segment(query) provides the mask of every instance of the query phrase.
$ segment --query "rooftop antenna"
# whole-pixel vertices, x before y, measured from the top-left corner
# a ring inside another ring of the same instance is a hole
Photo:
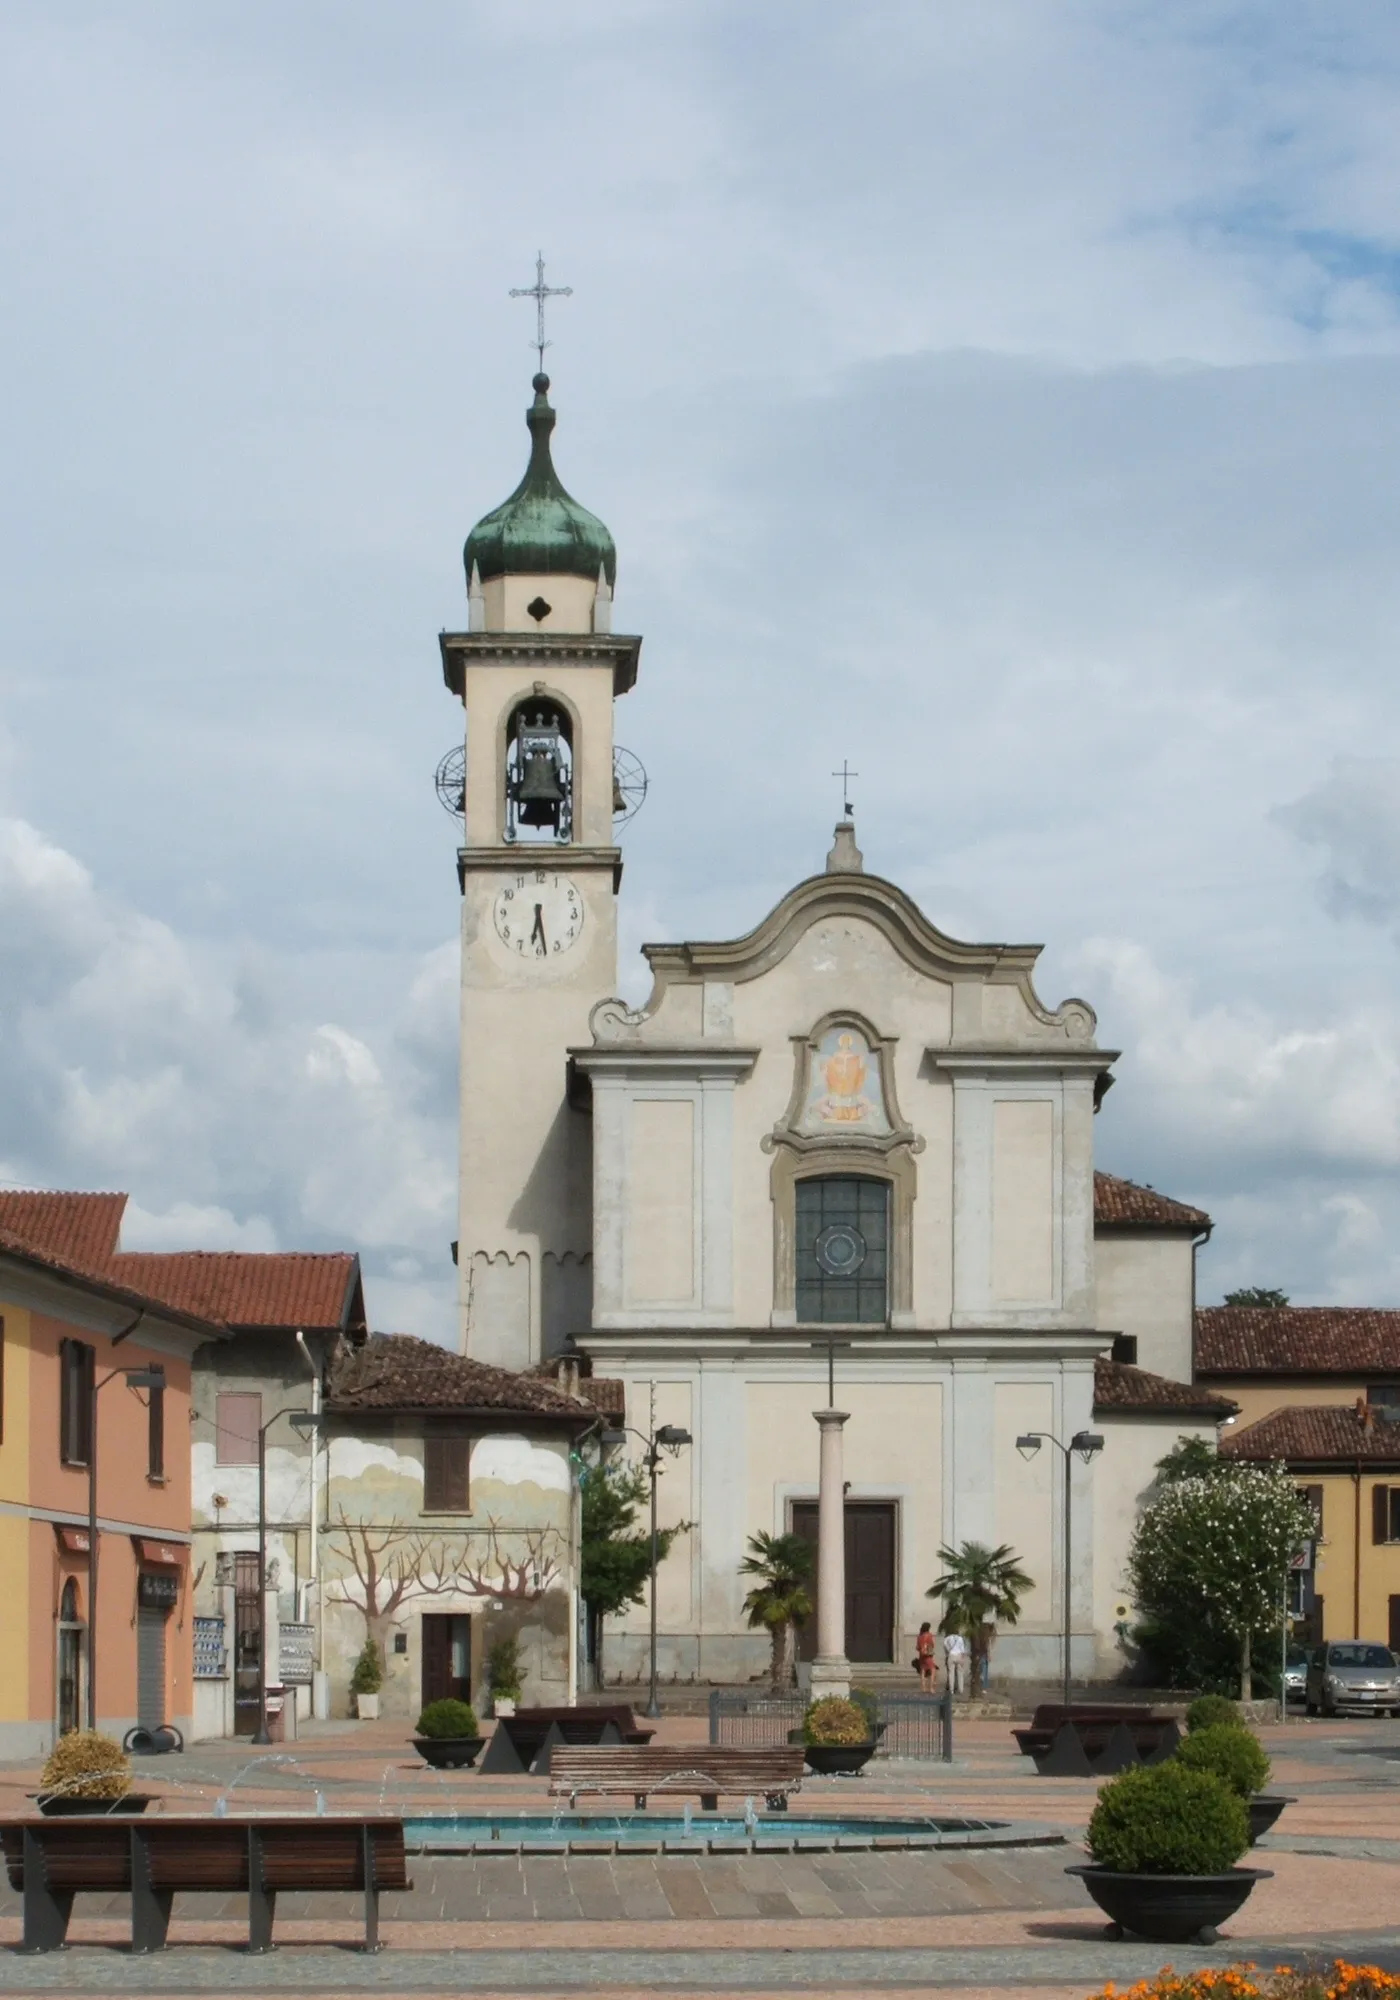
[[[513,298],[526,296],[535,300],[537,308],[537,334],[533,344],[537,347],[539,360],[539,372],[543,373],[545,349],[552,344],[545,337],[545,301],[552,296],[572,296],[572,287],[549,287],[544,282],[545,265],[542,253],[538,251],[536,265],[536,283],[530,288],[511,288],[509,295]]]

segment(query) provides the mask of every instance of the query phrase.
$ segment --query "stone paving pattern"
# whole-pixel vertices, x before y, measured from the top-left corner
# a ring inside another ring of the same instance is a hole
[[[40,1959],[0,1956],[0,1992],[511,1993],[705,1994],[930,1992],[955,1985],[961,1994],[1082,1995],[1109,1978],[1124,1986],[1161,1965],[1329,1956],[1339,1948],[1400,1967],[1400,1723],[1295,1723],[1261,1732],[1275,1764],[1272,1787],[1296,1799],[1253,1859],[1271,1870],[1215,1951],[1109,1943],[1080,1883],[1065,1875],[1098,1786],[1092,1779],[1041,1780],[1015,1752],[1005,1722],[965,1724],[954,1766],[875,1763],[860,1781],[808,1780],[800,1797],[803,1813],[962,1814],[1035,1823],[1068,1836],[1068,1846],[976,1851],[689,1855],[413,1856],[414,1891],[384,1898],[386,1952],[373,1959],[346,1949],[360,1934],[354,1898],[282,1895],[274,1957],[257,1960],[227,1949],[244,1935],[244,1899],[188,1896],[177,1901],[170,1953],[137,1961],[113,1947],[126,1938],[127,1899],[79,1898],[70,1952]],[[185,1757],[141,1763],[140,1784],[182,1811],[210,1810],[223,1793],[231,1811],[311,1810],[318,1789],[332,1811],[542,1810],[546,1782],[427,1771],[409,1751],[400,1724],[325,1724],[300,1742],[260,1756],[247,1745],[197,1745]],[[0,1814],[26,1809],[37,1771],[0,1766]],[[663,1741],[704,1741],[704,1718],[673,1716],[662,1722]],[[0,1944],[18,1940],[18,1897],[0,1893]]]

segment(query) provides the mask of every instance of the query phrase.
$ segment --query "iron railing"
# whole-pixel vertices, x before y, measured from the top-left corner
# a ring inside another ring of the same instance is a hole
[[[951,1696],[875,1692],[877,1726],[881,1725],[876,1758],[953,1760]],[[712,1689],[709,1698],[709,1740],[711,1745],[756,1748],[787,1745],[789,1732],[800,1727],[806,1704],[798,1694],[790,1697]]]

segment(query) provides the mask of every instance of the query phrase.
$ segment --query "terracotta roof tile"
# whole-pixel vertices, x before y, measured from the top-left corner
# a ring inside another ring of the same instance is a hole
[[[1400,1310],[1353,1307],[1291,1307],[1273,1308],[1221,1306],[1199,1309],[1195,1317],[1195,1372],[1200,1375],[1400,1372]]]
[[[1325,1463],[1354,1464],[1359,1460],[1400,1463],[1400,1425],[1377,1419],[1365,1424],[1352,1405],[1285,1406],[1254,1423],[1221,1439],[1220,1454],[1249,1462]]]
[[[161,1299],[129,1283],[110,1269],[96,1270],[34,1242],[4,1227],[0,1227],[0,1254],[7,1254],[26,1265],[54,1273],[88,1288],[94,1294],[136,1309],[159,1307],[172,1319],[203,1330],[209,1338],[227,1338],[227,1330],[216,1319],[187,1307]]]
[[[333,1370],[327,1407],[341,1413],[374,1410],[438,1410],[489,1411],[565,1419],[581,1428],[592,1421],[591,1408],[530,1374],[518,1374],[465,1358],[431,1342],[405,1334],[375,1334],[359,1347],[343,1350]]]
[[[1135,1183],[1097,1170],[1094,1175],[1095,1226],[1099,1228],[1130,1227],[1154,1227],[1187,1230],[1194,1233],[1211,1228],[1211,1219],[1207,1213]]]
[[[123,1213],[128,1199],[125,1193],[90,1193],[55,1191],[0,1190],[0,1227],[36,1250],[51,1253],[72,1266],[96,1270],[105,1268],[116,1250]]]
[[[1094,1408],[1096,1412],[1138,1411],[1146,1413],[1189,1415],[1221,1422],[1239,1407],[1232,1400],[1197,1387],[1176,1382],[1128,1364],[1098,1358],[1095,1364]]]
[[[286,1327],[325,1331],[365,1324],[357,1256],[347,1253],[121,1253],[111,1260],[111,1274],[169,1304],[240,1327]]]

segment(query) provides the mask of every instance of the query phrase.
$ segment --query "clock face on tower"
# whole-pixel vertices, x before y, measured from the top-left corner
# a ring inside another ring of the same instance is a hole
[[[577,884],[566,874],[551,868],[530,868],[516,872],[497,893],[492,910],[496,932],[505,946],[527,962],[555,959],[570,949],[580,936],[584,919],[584,906]]]

